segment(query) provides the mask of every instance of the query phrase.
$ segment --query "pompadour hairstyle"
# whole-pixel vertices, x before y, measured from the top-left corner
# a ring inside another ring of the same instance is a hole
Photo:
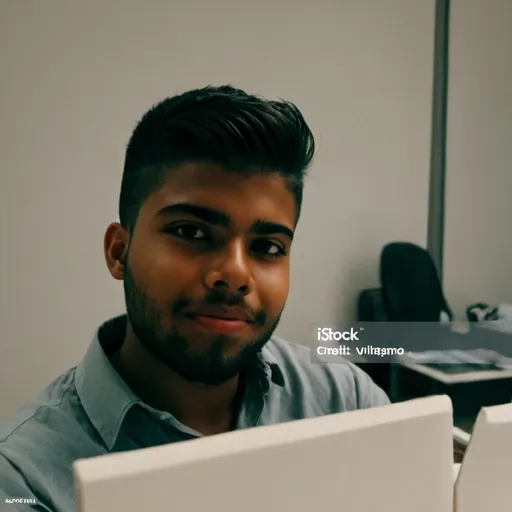
[[[146,112],[133,131],[126,151],[119,203],[119,215],[121,224],[130,231],[134,228],[140,208],[149,195],[161,186],[166,175],[174,167],[187,162],[201,162],[218,164],[236,173],[272,173],[281,176],[295,199],[297,221],[299,217],[302,202],[304,179],[315,153],[315,141],[312,133],[298,108],[292,103],[283,100],[273,101],[249,94],[231,86],[208,86],[165,99]]]

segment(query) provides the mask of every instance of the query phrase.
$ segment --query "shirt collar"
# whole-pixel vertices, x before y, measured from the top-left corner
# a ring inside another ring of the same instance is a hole
[[[84,409],[92,423],[101,436],[109,451],[113,449],[127,411],[136,404],[147,407],[135,394],[119,375],[110,362],[109,357],[118,350],[124,339],[126,327],[127,315],[123,315],[113,318],[102,324],[97,331],[84,357],[77,367],[75,375],[76,388]],[[270,386],[270,382],[280,386],[284,386],[284,378],[281,367],[266,345],[258,355],[259,360],[264,371],[265,377],[262,390],[264,394],[268,393]]]
[[[106,322],[98,329],[88,350],[81,362],[77,367],[75,375],[76,389],[86,413],[96,429],[100,434],[109,450],[113,448],[126,413],[133,405],[142,403],[113,367],[108,357],[120,347],[124,338],[123,330],[125,326],[126,318],[122,316],[113,318]]]
[[[272,354],[268,348],[267,344],[258,355],[259,359],[263,366],[270,381],[275,384],[281,387],[284,387],[285,383],[284,375],[280,366],[273,354]],[[272,343],[272,339],[268,342]]]

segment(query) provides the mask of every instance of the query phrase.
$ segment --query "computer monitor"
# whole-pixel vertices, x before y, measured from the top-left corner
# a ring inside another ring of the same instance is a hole
[[[163,446],[80,460],[73,464],[79,512],[110,512],[117,509],[127,512],[178,510],[182,512],[203,512],[208,509],[226,512],[257,512],[265,511],[294,512],[333,511],[354,512],[385,511],[400,512],[452,512],[453,498],[452,404],[447,396],[436,396],[370,409],[354,411],[231,432]]]

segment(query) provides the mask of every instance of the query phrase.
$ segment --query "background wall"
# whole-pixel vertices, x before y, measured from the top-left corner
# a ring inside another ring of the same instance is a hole
[[[294,0],[143,2],[3,0],[0,4],[0,288],[0,421],[58,374],[75,364],[83,355],[99,323],[124,309],[121,285],[110,278],[103,259],[102,242],[105,227],[115,218],[125,145],[137,120],[150,105],[169,95],[209,84],[228,83],[272,97],[282,96],[298,103],[318,138],[319,153],[306,188],[304,209],[294,248],[291,295],[278,334],[295,342],[309,344],[309,323],[331,323],[352,318],[359,290],[378,284],[377,264],[382,245],[397,238],[426,245],[433,40],[434,1],[419,0],[320,0],[306,3]]]
[[[451,16],[449,92],[448,101],[444,271],[444,284],[447,298],[458,317],[464,318],[466,306],[479,301],[495,304],[512,302],[512,40],[512,2],[508,0],[452,0]]]

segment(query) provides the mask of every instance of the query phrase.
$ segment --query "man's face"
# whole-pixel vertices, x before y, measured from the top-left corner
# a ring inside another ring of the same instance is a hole
[[[142,207],[130,241],[123,276],[128,317],[138,340],[156,357],[187,380],[215,385],[234,377],[268,340],[278,324],[289,290],[289,257],[296,214],[294,200],[281,178],[267,174],[242,176],[210,164],[186,164],[170,171],[163,186],[148,198]]]

